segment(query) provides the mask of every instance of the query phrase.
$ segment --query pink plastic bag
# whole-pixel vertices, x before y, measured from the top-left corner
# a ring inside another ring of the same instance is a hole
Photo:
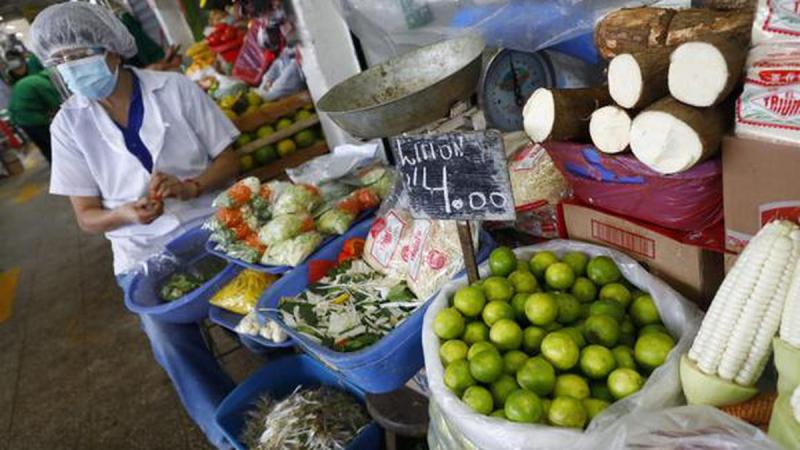
[[[611,212],[637,219],[667,228],[684,231],[700,231],[718,224],[723,218],[721,161],[717,158],[705,162],[685,172],[672,175],[662,175],[652,171],[630,154],[612,156],[599,152],[592,145],[569,143],[547,143],[545,147],[556,165],[567,179],[576,197],[583,202]]]

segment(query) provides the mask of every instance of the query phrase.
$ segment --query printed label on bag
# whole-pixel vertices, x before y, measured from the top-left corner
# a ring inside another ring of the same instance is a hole
[[[763,30],[776,33],[794,36],[800,36],[800,1],[794,0],[767,0],[767,11],[766,18],[762,27]]]
[[[408,273],[411,279],[416,281],[418,277],[423,259],[422,256],[431,226],[431,222],[427,220],[415,220],[411,233],[408,249]]]
[[[737,120],[738,124],[744,124],[792,130],[800,130],[800,85],[795,85],[790,86],[774,87],[753,86],[745,90],[737,104]],[[800,74],[798,74],[796,81],[800,81]]]
[[[788,220],[796,223],[800,223],[800,201],[777,201],[763,204],[759,206],[759,217],[761,227],[770,222],[776,220]]]
[[[375,243],[370,250],[370,255],[383,267],[387,267],[400,242],[403,231],[407,225],[399,216],[392,211],[388,213],[385,217],[377,219],[370,230],[370,233]]]
[[[729,229],[726,229],[725,242],[725,246],[726,250],[738,253],[742,251],[752,237],[751,235],[733,230]]]
[[[591,234],[592,238],[606,243],[646,258],[655,259],[656,255],[655,240],[648,238],[612,225],[592,219],[591,224]]]

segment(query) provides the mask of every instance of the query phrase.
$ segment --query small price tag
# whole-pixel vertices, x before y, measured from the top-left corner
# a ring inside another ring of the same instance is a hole
[[[391,143],[397,165],[403,177],[404,187],[409,197],[411,212],[415,218],[425,218],[451,220],[484,220],[499,221],[515,219],[514,201],[512,196],[506,158],[500,133],[496,131],[461,132],[427,135],[395,137]]]

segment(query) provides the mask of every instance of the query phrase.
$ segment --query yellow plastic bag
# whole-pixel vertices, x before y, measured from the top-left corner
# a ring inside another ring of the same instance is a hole
[[[249,270],[244,270],[213,296],[210,302],[213,305],[241,315],[245,315],[255,308],[258,300],[263,291],[273,283],[279,277],[247,269]]]

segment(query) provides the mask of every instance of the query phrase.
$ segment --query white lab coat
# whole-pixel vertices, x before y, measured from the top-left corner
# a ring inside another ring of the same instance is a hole
[[[51,174],[50,192],[57,195],[91,197],[100,197],[105,208],[111,209],[146,196],[151,175],[125,145],[122,133],[100,104],[79,95],[74,95],[62,105],[51,126],[53,160]],[[184,179],[197,177],[209,166],[210,162],[234,141],[240,132],[205,93],[183,74],[134,69],[139,79],[144,103],[144,115],[140,136],[152,156],[154,169]],[[106,233],[113,249],[115,274],[122,274],[135,268],[138,263],[161,251],[166,243],[213,212],[210,206],[214,193],[209,193],[199,198],[189,201],[166,200],[163,215],[149,225],[131,225]]]

